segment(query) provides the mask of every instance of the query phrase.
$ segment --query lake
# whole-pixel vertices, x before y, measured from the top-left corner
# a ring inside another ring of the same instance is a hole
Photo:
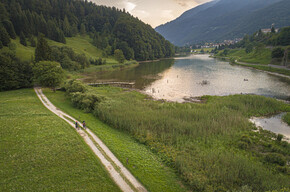
[[[135,82],[135,88],[139,89],[157,99],[163,99],[180,102],[184,101],[184,98],[195,97],[199,97],[205,95],[215,95],[222,96],[234,94],[254,94],[286,100],[290,98],[290,84],[283,78],[271,75],[267,73],[256,70],[234,65],[231,65],[227,62],[212,58],[207,55],[192,55],[188,57],[164,60],[155,62],[141,63],[138,67],[127,69],[120,71],[115,71],[103,74],[92,74],[84,81],[88,82],[109,81]]]

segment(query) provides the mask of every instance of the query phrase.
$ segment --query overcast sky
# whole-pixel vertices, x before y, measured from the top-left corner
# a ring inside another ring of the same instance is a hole
[[[163,24],[176,18],[186,11],[200,4],[210,1],[211,0],[90,0],[98,5],[114,6],[122,9],[124,8],[133,15],[136,16],[144,22],[151,25],[153,27]]]

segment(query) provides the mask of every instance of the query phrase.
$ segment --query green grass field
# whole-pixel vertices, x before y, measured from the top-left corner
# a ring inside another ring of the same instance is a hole
[[[85,54],[87,58],[97,59],[100,57],[102,57],[102,51],[93,45],[92,44],[92,39],[90,39],[88,35],[84,36],[77,35],[79,36],[66,38],[66,44],[61,43],[47,39],[50,46],[66,46],[71,48],[77,53],[81,54]],[[110,58],[106,58],[107,63],[110,64],[115,64],[119,63],[112,57],[108,57]]]
[[[47,39],[48,42],[50,46],[60,46],[58,47],[66,46],[71,48],[77,53],[86,55],[88,59],[92,58],[93,59],[97,59],[102,56],[102,51],[91,44],[91,40],[92,41],[89,37],[90,36],[81,36],[77,35],[79,36],[66,38],[66,44],[61,43]],[[23,46],[19,41],[19,37],[17,37],[14,41],[13,39],[10,41],[16,45],[16,56],[22,60],[23,61],[31,61],[32,56],[34,56],[35,50],[35,48],[30,46],[29,42],[28,41],[28,46]],[[107,63],[110,64],[118,64],[118,62],[111,56],[107,58],[106,59]]]
[[[19,192],[30,191],[95,191],[104,192],[121,191],[113,182],[101,164],[81,138],[67,123],[56,116],[43,106],[32,89],[23,89],[14,91],[0,92],[0,187],[0,191],[15,191]]]
[[[289,106],[273,99],[260,96],[244,95],[238,95],[223,97],[204,97],[208,101],[204,104],[195,104],[191,103],[183,104],[151,100],[148,96],[132,91],[110,87],[86,87],[86,92],[72,96],[72,100],[76,106],[85,108],[89,103],[89,98],[99,98],[93,109],[93,114],[116,129],[126,132],[140,142],[145,144],[153,151],[157,152],[162,158],[165,163],[175,169],[183,180],[190,186],[191,191],[226,191],[241,190],[245,187],[261,192],[286,187],[290,188],[289,166],[286,162],[290,160],[290,145],[286,142],[276,142],[276,135],[268,131],[253,132],[256,128],[247,120],[252,116],[261,116],[278,113],[282,111],[289,111]]]
[[[215,48],[203,48],[204,52],[210,52]],[[202,49],[194,49],[194,51],[200,52]]]
[[[152,152],[148,146],[138,143],[134,138],[124,132],[110,127],[106,125],[89,113],[85,113],[81,110],[74,108],[71,103],[69,99],[66,97],[64,92],[58,92],[54,93],[46,89],[44,92],[51,102],[59,108],[77,119],[81,121],[84,120],[86,121],[88,127],[104,142],[123,164],[133,173],[136,178],[140,180],[149,191],[154,192],[159,192],[164,191],[169,192],[188,191],[181,186],[181,182],[182,183],[172,169],[165,166],[160,157],[156,154]],[[129,162],[127,165],[127,157]]]
[[[117,70],[121,70],[127,68],[135,67],[139,64],[138,63],[137,61],[126,61],[125,63],[121,64],[114,64],[98,65],[92,65],[89,67],[83,70],[83,73],[87,73],[102,72],[107,72]]]
[[[226,57],[230,57],[242,62],[252,63],[257,64],[270,64],[272,59],[271,56],[271,50],[267,48],[262,48],[259,50],[254,50],[250,53],[246,53],[245,50],[246,49],[231,49],[230,48],[229,53]],[[224,51],[220,51],[217,55],[217,56],[221,56],[221,53]]]
[[[15,44],[16,46],[16,57],[17,57],[22,61],[31,61],[34,56],[35,50],[35,48],[30,46],[26,46],[26,47],[21,44],[20,45],[19,38],[18,36],[15,40],[11,39],[11,43]]]

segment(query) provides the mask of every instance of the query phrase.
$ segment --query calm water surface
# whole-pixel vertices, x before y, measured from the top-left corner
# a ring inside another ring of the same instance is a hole
[[[289,142],[290,140],[290,128],[286,123],[282,121],[282,117],[287,113],[281,113],[281,114],[271,117],[258,118],[256,117],[251,118],[250,121],[254,123],[257,127],[260,127],[266,130],[273,131],[271,132],[283,134]]]
[[[119,71],[103,74],[105,75],[94,75],[87,79],[86,82],[93,82],[106,80],[113,81],[122,81],[135,82],[136,88],[140,89],[157,99],[164,99],[172,101],[183,101],[184,98],[201,96],[206,95],[217,95],[221,96],[233,94],[254,94],[277,98],[280,99],[288,99],[290,96],[290,84],[282,80],[281,78],[262,72],[256,70],[238,66],[233,66],[226,62],[211,58],[206,55],[193,55],[185,58],[178,58],[174,60],[164,60],[157,62],[144,63],[135,68]]]

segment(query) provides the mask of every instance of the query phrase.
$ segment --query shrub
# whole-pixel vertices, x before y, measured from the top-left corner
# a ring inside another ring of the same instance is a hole
[[[278,48],[273,49],[272,54],[272,58],[282,58],[284,55],[284,50],[283,49],[278,47]]]
[[[283,166],[286,164],[286,160],[284,156],[280,154],[274,153],[269,153],[271,154],[267,154],[265,157],[265,161],[270,163],[277,164]]]
[[[70,94],[71,93],[75,92],[79,92],[83,93],[87,91],[87,90],[84,84],[78,81],[74,80],[69,80],[71,81],[66,82],[65,87],[66,92]]]
[[[277,141],[280,141],[278,142],[282,141],[283,137],[283,135],[282,134],[278,134],[277,137]]]
[[[89,93],[85,85],[79,81],[73,80],[69,81],[65,84],[65,89],[67,93],[71,99],[71,101],[75,107],[76,107],[85,111],[86,112],[93,112],[93,111],[97,105],[97,103],[101,102],[104,98],[100,96],[95,93]]]
[[[247,135],[243,135],[241,139],[241,141],[242,141],[248,144],[252,144],[252,142],[251,138]]]

